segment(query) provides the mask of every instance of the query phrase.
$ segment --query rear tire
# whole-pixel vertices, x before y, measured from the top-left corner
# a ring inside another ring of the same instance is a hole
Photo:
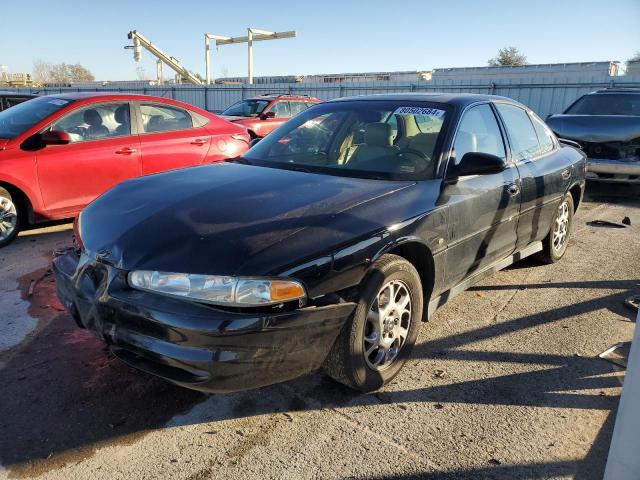
[[[14,240],[18,234],[20,229],[20,220],[21,212],[18,211],[18,207],[14,202],[15,200],[12,196],[9,191],[2,187],[0,187],[0,248],[6,246]]]
[[[549,233],[543,241],[543,250],[538,254],[538,258],[543,262],[549,264],[556,263],[562,258],[566,251],[573,221],[574,207],[572,195],[569,193],[561,201],[553,216]]]
[[[414,266],[403,258],[396,255],[386,254],[374,263],[372,269],[363,282],[363,286],[358,304],[353,314],[343,327],[322,368],[329,376],[353,389],[365,392],[373,391],[389,383],[398,373],[409,356],[417,338],[422,323],[423,295],[420,277]]]

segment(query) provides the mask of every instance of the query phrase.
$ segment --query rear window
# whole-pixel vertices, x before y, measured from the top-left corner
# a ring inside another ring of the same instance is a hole
[[[584,115],[605,115],[640,116],[640,94],[623,94],[604,93],[602,94],[592,94],[583,96],[579,99],[564,112],[565,114]]]

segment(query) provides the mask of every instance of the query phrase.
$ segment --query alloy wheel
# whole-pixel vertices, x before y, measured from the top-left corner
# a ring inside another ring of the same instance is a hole
[[[7,239],[13,234],[17,226],[17,213],[16,208],[12,200],[4,196],[0,196],[0,241]]]
[[[382,285],[368,312],[365,324],[364,345],[364,354],[367,365],[375,370],[383,370],[389,367],[397,358],[407,339],[411,320],[412,304],[409,289],[403,281],[394,280]]]
[[[564,246],[568,238],[569,220],[569,207],[568,203],[565,199],[558,208],[552,238],[552,245],[555,251],[560,251]]]

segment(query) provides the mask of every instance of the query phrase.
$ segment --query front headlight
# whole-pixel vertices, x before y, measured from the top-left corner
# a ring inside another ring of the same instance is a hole
[[[132,288],[219,305],[236,306],[266,306],[305,298],[306,294],[302,285],[297,281],[284,278],[279,279],[219,276],[173,273],[153,271],[131,271],[128,277],[129,283]]]

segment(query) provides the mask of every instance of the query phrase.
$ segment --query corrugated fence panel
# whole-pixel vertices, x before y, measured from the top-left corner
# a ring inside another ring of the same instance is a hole
[[[517,78],[503,79],[498,82],[489,81],[485,78],[459,79],[436,79],[432,81],[408,82],[385,82],[303,83],[271,83],[255,85],[222,85],[202,86],[184,85],[142,86],[138,83],[124,84],[90,88],[81,88],[73,87],[65,88],[19,89],[23,91],[45,94],[86,91],[116,92],[146,94],[175,99],[214,112],[219,112],[241,99],[271,93],[310,95],[324,101],[341,97],[385,93],[422,92],[476,93],[501,95],[518,101],[528,106],[543,118],[551,114],[561,112],[581,95],[600,88],[616,86],[640,87],[640,76],[630,76],[608,77],[608,81],[601,75],[585,75],[576,81],[575,77],[560,78],[559,77],[532,76],[526,81]]]

